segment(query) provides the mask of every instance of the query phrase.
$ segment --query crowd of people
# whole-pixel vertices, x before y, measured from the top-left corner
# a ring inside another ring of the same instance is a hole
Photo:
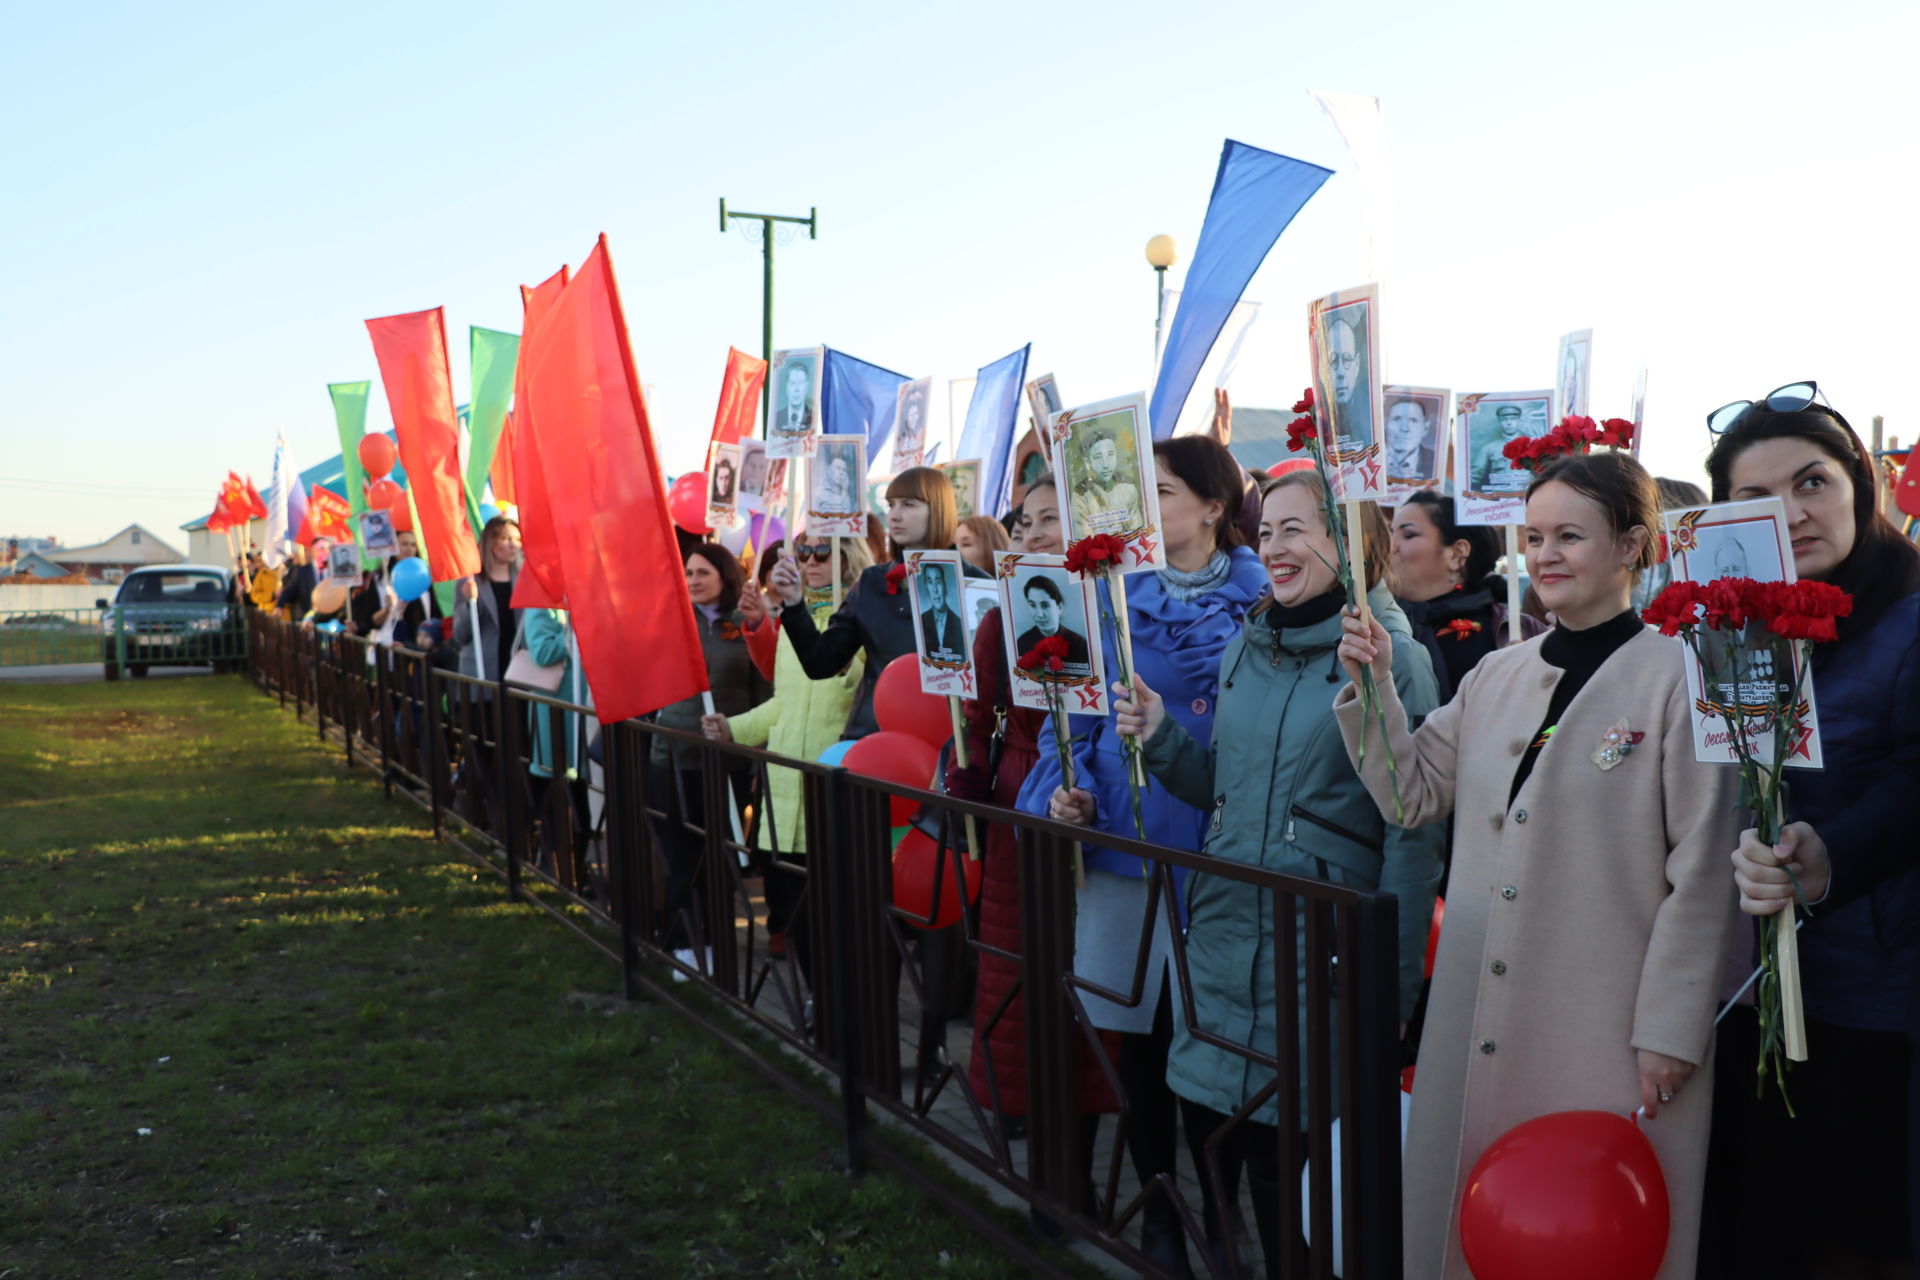
[[[1090,1178],[1099,1117],[1127,1105],[1126,1151],[1143,1186],[1174,1172],[1181,1136],[1196,1151],[1269,1082],[1223,1040],[1267,1052],[1304,1028],[1280,1026],[1271,892],[1215,875],[1169,875],[1174,909],[1151,912],[1153,869],[1100,847],[1100,833],[1133,836],[1129,752],[1137,746],[1149,776],[1140,813],[1149,841],[1287,874],[1395,894],[1398,901],[1398,1003],[1415,1083],[1404,1156],[1407,1275],[1467,1277],[1458,1220],[1468,1170],[1493,1140],[1522,1120],[1561,1110],[1638,1111],[1668,1181],[1673,1224],[1662,1276],[1912,1276],[1910,1032],[1920,1025],[1920,873],[1897,811],[1920,769],[1920,553],[1881,512],[1877,464],[1841,415],[1824,404],[1764,400],[1720,426],[1706,470],[1713,500],[1781,498],[1798,576],[1844,587],[1855,607],[1810,663],[1826,768],[1796,775],[1780,843],[1758,842],[1731,768],[1696,762],[1682,646],[1638,617],[1664,569],[1660,511],[1706,496],[1617,452],[1565,456],[1538,469],[1526,491],[1525,564],[1500,566],[1495,530],[1458,524],[1450,497],[1422,491],[1391,512],[1362,504],[1363,612],[1348,607],[1319,471],[1295,467],[1252,476],[1213,437],[1178,437],[1153,447],[1167,567],[1129,577],[1126,603],[1135,667],[1108,717],[1071,717],[1069,783],[1045,713],[1014,705],[997,610],[973,630],[978,693],[963,704],[965,759],[941,780],[951,796],[1086,827],[1074,972],[1104,990],[1133,990],[1144,936],[1148,978],[1138,1002],[1083,1001],[1098,1035],[1079,1046],[1080,1151]],[[745,565],[717,542],[685,539],[685,571],[713,696],[664,708],[657,722],[805,760],[876,731],[874,686],[890,661],[915,651],[915,617],[888,572],[909,549],[957,547],[969,576],[989,573],[995,549],[1064,553],[1061,485],[1042,474],[1006,518],[956,518],[955,493],[941,471],[914,467],[887,484],[884,536],[867,542],[793,536]],[[1010,1137],[1021,1132],[1028,1101],[1019,965],[1022,897],[1014,829],[989,823],[972,920],[921,937],[921,1074],[943,1068],[948,1017],[972,1015],[970,1090]],[[811,969],[802,902],[809,833],[797,774],[733,766],[723,787],[703,788],[699,753],[656,739],[651,765],[675,949],[701,963],[693,877],[710,795],[730,795],[762,857],[773,950]],[[519,646],[564,656],[562,615],[514,619],[518,528],[497,519],[486,530],[486,570],[444,636],[370,582],[348,603],[346,625],[452,647],[461,669],[497,678]],[[1278,1275],[1280,1197],[1294,1194],[1300,1170],[1278,1167],[1278,1103],[1267,1096],[1217,1152],[1222,1181],[1203,1178],[1205,1239],[1191,1240],[1164,1194],[1145,1206],[1142,1250],[1174,1274],[1191,1274],[1190,1249],[1224,1250],[1240,1178],[1249,1182],[1268,1275]],[[1790,870],[1813,905],[1800,939],[1812,1056],[1788,1078],[1796,1116],[1755,1090],[1756,1014],[1733,997],[1754,966],[1752,916],[1791,902]],[[276,590],[295,615],[312,590],[311,565],[296,558]],[[1530,605],[1513,642],[1502,572],[1527,574]],[[1436,896],[1447,902],[1431,979],[1423,974]],[[1176,929],[1184,948],[1192,1008],[1172,972]]]

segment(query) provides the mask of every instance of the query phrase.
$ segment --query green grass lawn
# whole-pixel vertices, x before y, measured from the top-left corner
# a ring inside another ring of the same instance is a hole
[[[615,968],[529,908],[508,906],[500,882],[433,841],[421,814],[392,801],[240,678],[208,678],[145,684],[0,687],[0,1277],[1009,1276],[1020,1270],[906,1183],[878,1172],[854,1181],[840,1173],[838,1132],[663,1007],[619,1003]]]

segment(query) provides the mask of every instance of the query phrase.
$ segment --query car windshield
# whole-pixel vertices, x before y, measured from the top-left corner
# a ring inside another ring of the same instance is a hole
[[[202,573],[144,573],[129,577],[121,586],[116,602],[120,604],[219,604],[226,598],[222,582],[218,576]]]

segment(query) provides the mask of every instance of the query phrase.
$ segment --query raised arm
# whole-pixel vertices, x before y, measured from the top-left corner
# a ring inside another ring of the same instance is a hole
[[[1175,798],[1204,811],[1214,808],[1213,777],[1213,758],[1211,750],[1194,739],[1176,719],[1165,714],[1164,701],[1135,673],[1132,691],[1117,682],[1113,685],[1115,729],[1122,736],[1138,738],[1142,744],[1142,762]]]
[[[1387,821],[1400,826],[1419,826],[1447,817],[1453,809],[1457,774],[1459,717],[1480,673],[1478,667],[1466,677],[1452,701],[1431,711],[1415,732],[1409,723],[1409,710],[1396,687],[1396,679],[1413,669],[1396,658],[1393,641],[1377,620],[1368,618],[1369,627],[1350,615],[1343,619],[1345,630],[1339,654],[1353,682],[1336,697],[1333,709],[1348,751],[1364,784]],[[1362,666],[1372,666],[1379,695],[1380,718],[1367,717],[1357,678]],[[1397,778],[1388,772],[1387,751],[1392,752]],[[1426,696],[1430,697],[1432,675],[1428,670]],[[1384,751],[1381,720],[1385,727]]]

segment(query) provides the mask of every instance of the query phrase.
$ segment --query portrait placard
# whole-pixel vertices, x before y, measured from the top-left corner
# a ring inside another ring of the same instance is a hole
[[[1556,369],[1554,423],[1569,415],[1589,415],[1589,395],[1592,330],[1586,329],[1563,335],[1559,341]]]
[[[824,537],[863,537],[866,531],[866,515],[864,505],[865,437],[861,435],[826,435],[817,437],[816,451],[810,467],[810,482],[807,506],[807,531],[810,535]]]
[[[1123,538],[1129,550],[1124,572],[1165,567],[1147,398],[1143,392],[1063,410],[1054,416],[1051,451],[1055,474],[1066,482],[1061,511],[1067,545],[1097,533]]]
[[[706,519],[709,526],[716,529],[726,528],[732,524],[739,506],[739,482],[742,448],[738,442],[716,442],[710,445],[707,474],[709,482]]]
[[[1773,757],[1775,724],[1766,714],[1770,702],[1785,702],[1797,686],[1801,691],[1792,713],[1805,734],[1786,755],[1789,767],[1823,768],[1812,681],[1800,677],[1808,655],[1803,643],[1775,636],[1756,622],[1738,631],[1700,631],[1702,655],[1685,650],[1696,759],[1709,763],[1737,763],[1727,716],[1741,723],[1762,760]],[[1794,582],[1796,577],[1783,501],[1773,497],[1664,512],[1673,579],[1705,583],[1721,578],[1748,578],[1761,582]]]
[[[965,619],[962,589],[963,574],[961,554],[954,550],[910,550],[904,560],[912,612],[916,620],[915,641],[921,687],[924,693],[940,696],[972,697],[976,688],[972,667],[972,651]]]
[[[771,461],[765,440],[746,438],[739,441],[740,456],[739,460],[738,503],[741,509],[750,512],[758,512],[766,509],[764,498],[767,487]]]
[[[390,512],[383,510],[370,510],[360,515],[361,542],[369,552],[388,552],[396,547],[396,537]]]
[[[1064,556],[1002,551],[995,554],[997,588],[1014,705],[1049,711],[1047,686],[1055,686],[1068,713],[1103,715],[1109,710],[1103,651],[1096,630],[1099,614],[1093,582],[1066,570]],[[1044,639],[1062,639],[1066,652],[1059,671],[1022,669],[1020,660]]]
[[[1527,470],[1514,467],[1503,453],[1506,445],[1516,437],[1545,435],[1550,426],[1551,390],[1462,393],[1456,399],[1453,446],[1456,523],[1471,525],[1516,525],[1525,522],[1525,491],[1532,478]]]
[[[1337,497],[1343,501],[1386,498],[1386,475],[1379,426],[1383,416],[1377,283],[1330,294],[1310,304],[1310,333],[1315,415]]]
[[[932,378],[925,377],[901,384],[898,390],[890,469],[893,474],[921,465],[925,451]]]
[[[970,648],[977,637],[989,614],[998,604],[999,599],[995,581],[983,578],[962,578],[962,589],[968,638]]]
[[[765,434],[770,457],[776,459],[802,458],[811,456],[822,418],[820,407],[821,379],[824,368],[824,347],[774,351],[769,376],[771,395]]]
[[[328,581],[354,586],[360,582],[361,574],[357,548],[348,541],[334,544],[331,549],[327,567]]]
[[[1064,407],[1054,374],[1048,373],[1028,381],[1024,386],[1034,426],[1041,437],[1043,448],[1047,447],[1052,419]]]
[[[939,464],[936,468],[945,474],[953,488],[956,510],[956,519],[963,520],[976,513],[982,465],[979,459],[962,459]]]
[[[1448,428],[1448,389],[1403,385],[1383,386],[1384,427],[1387,485],[1385,502],[1398,506],[1412,494],[1427,489],[1439,490],[1443,484]]]

